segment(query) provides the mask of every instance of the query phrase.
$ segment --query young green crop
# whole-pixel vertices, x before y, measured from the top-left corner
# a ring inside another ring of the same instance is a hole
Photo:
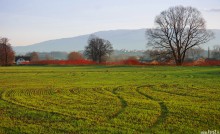
[[[214,130],[220,131],[220,67],[157,67],[103,66],[73,66],[66,67],[56,66],[49,66],[35,67],[26,66],[22,67],[0,67],[0,133],[96,133],[200,133],[201,131]]]

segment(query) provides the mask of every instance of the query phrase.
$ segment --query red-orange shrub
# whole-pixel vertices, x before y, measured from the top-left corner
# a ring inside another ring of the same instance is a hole
[[[30,64],[39,65],[91,65],[96,64],[95,62],[88,60],[84,60],[84,59],[82,60],[44,60],[32,62],[30,62]]]

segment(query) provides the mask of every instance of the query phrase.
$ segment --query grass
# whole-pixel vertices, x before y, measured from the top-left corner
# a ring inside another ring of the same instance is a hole
[[[29,133],[33,134],[44,133],[122,133],[200,133],[201,131],[216,130],[220,130],[220,67],[138,67],[122,66],[118,67],[112,66],[76,66],[72,67],[48,66],[25,66],[23,67],[0,67],[0,133],[12,134],[15,133]]]

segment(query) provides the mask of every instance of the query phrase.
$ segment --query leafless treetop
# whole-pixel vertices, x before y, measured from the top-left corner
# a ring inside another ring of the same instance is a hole
[[[206,30],[206,23],[201,14],[198,10],[192,7],[191,7],[175,6],[177,7],[172,7],[165,11],[161,12],[161,14],[157,16],[156,15],[155,22],[156,28],[147,30],[146,34],[148,39],[148,44],[149,46],[153,46],[155,48],[172,50],[174,58],[177,64],[181,65],[184,60],[186,51],[195,46],[197,46],[203,44],[207,42],[214,37],[212,32]]]

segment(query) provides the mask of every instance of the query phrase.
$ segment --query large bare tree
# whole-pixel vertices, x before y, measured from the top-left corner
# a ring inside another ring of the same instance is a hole
[[[96,62],[100,63],[108,56],[113,52],[113,48],[111,43],[107,40],[97,37],[93,35],[92,34],[88,40],[88,46],[85,47],[85,51],[84,52],[85,56],[86,56],[90,59],[91,59]]]
[[[153,48],[167,50],[167,51],[171,51],[174,59],[176,63],[176,65],[181,65],[184,61],[186,54],[187,51],[191,48],[206,43],[215,36],[213,34],[211,31],[206,30],[206,24],[200,12],[195,8],[191,7],[175,6],[177,7],[172,7],[167,10],[160,13],[160,15],[156,16],[155,21],[155,23],[156,27],[152,29],[147,29],[146,34],[148,41],[148,46],[153,46]]]
[[[0,64],[1,66],[5,66],[12,65],[14,62],[15,55],[13,50],[12,49],[11,44],[10,46],[9,39],[7,38],[0,38]]]

